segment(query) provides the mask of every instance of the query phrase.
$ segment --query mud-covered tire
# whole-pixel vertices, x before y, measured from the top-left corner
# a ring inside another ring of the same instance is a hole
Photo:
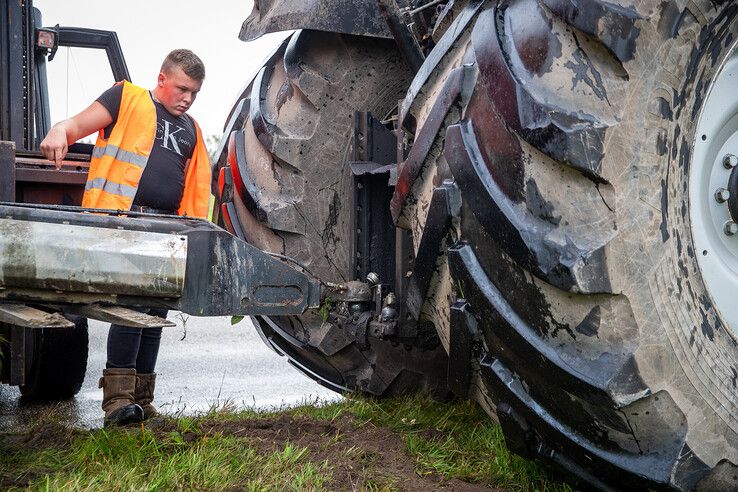
[[[400,121],[415,140],[397,186],[409,192],[395,198],[393,212],[420,242],[433,190],[442,182],[459,190],[462,202],[455,245],[448,250],[448,284],[455,296],[449,330],[482,334],[481,380],[495,404],[509,447],[521,454],[543,458],[567,470],[568,476],[600,489],[736,490],[738,486],[738,391],[736,387],[737,344],[734,328],[723,323],[707,291],[697,260],[690,225],[688,178],[698,117],[710,84],[738,38],[738,4],[730,2],[516,0],[469,3],[426,60],[401,107]]]
[[[66,329],[58,328],[29,330],[26,340],[26,367],[25,384],[19,387],[22,396],[27,399],[47,401],[71,398],[78,393],[84,381],[87,365],[89,339],[87,319],[79,317],[69,317],[75,323],[75,327]]]
[[[247,87],[231,113],[224,137],[228,143],[217,166],[225,166],[219,197],[220,222],[235,234],[263,250],[292,257],[324,282],[353,281],[352,254],[353,183],[348,161],[355,111],[368,111],[381,118],[388,114],[404,94],[412,76],[391,41],[303,30],[295,33],[277,50]],[[441,346],[433,350],[422,350],[394,342],[370,338],[367,344],[351,339],[340,327],[324,322],[319,312],[309,312],[299,317],[255,317],[253,321],[265,342],[311,378],[336,391],[360,391],[371,395],[384,396],[424,390],[434,393],[445,392],[446,355]]]

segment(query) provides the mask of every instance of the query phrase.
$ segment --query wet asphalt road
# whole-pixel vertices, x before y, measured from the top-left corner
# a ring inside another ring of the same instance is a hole
[[[254,407],[262,409],[291,405],[310,400],[333,400],[341,398],[300,373],[264,344],[248,318],[233,326],[228,318],[203,318],[189,317],[184,324],[178,312],[171,312],[168,318],[177,323],[176,327],[164,328],[157,366],[157,388],[154,404],[163,412],[169,414],[195,415],[216,406]],[[17,387],[0,385],[0,430],[18,429],[29,426],[43,413],[54,412],[74,426],[85,428],[102,427],[102,390],[98,389],[98,380],[104,368],[107,324],[90,320],[90,346],[86,378],[82,388],[74,399],[50,404],[29,404],[22,401]]]

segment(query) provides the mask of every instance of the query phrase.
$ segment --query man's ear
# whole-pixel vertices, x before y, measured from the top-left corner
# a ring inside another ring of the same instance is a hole
[[[157,83],[159,87],[163,87],[166,79],[166,74],[162,72],[160,72],[158,76],[158,80]]]

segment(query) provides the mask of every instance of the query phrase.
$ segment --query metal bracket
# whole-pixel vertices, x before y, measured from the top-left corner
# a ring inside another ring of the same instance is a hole
[[[395,160],[397,144],[395,134],[387,128],[369,112],[355,112],[354,117],[354,135],[352,149],[352,159],[349,163],[352,172],[354,184],[354,204],[353,272],[354,278],[364,279],[371,272],[378,274],[384,284],[391,286],[394,282],[395,257],[386,253],[394,249],[395,239],[395,231],[389,211],[389,205],[393,192],[393,185],[396,168]]]
[[[361,350],[365,350],[369,347],[368,336],[369,325],[372,318],[372,313],[367,311],[355,315],[350,318],[344,326],[347,331],[350,335],[352,339],[356,340],[358,346]]]

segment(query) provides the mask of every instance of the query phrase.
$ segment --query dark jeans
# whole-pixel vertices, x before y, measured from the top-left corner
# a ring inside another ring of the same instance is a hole
[[[138,374],[149,374],[154,373],[160,343],[162,328],[135,328],[111,324],[107,341],[107,368],[135,368]],[[166,317],[168,310],[161,308],[152,308],[147,313],[153,316]]]

